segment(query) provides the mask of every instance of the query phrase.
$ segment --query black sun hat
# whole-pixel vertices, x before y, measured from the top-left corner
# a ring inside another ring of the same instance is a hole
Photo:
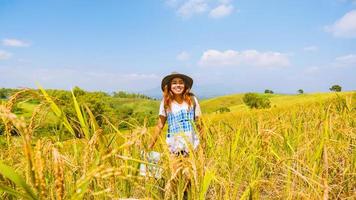
[[[184,82],[186,87],[188,88],[192,88],[193,83],[193,79],[190,77],[184,74],[183,74],[176,72],[172,72],[171,74],[166,76],[162,79],[161,86],[162,91],[163,91],[165,86],[168,85],[173,78],[182,78]]]

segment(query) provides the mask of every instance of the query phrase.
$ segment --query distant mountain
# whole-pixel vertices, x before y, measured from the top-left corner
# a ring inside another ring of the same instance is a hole
[[[193,90],[192,91],[197,97],[201,99],[205,99],[220,96],[237,93],[241,93],[241,89],[240,91],[230,85],[229,86],[225,85],[226,86],[216,85],[203,85],[201,86],[193,86]],[[153,98],[160,99],[162,98],[162,92],[160,87],[158,87],[148,90],[141,91],[137,91],[137,93],[143,94]]]

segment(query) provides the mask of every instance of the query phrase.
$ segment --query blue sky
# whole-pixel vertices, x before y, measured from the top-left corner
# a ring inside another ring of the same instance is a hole
[[[327,91],[332,84],[339,84],[346,90],[355,90],[356,83],[356,0],[300,0],[296,1],[276,0],[265,1],[249,0],[139,0],[122,1],[108,0],[54,0],[46,1],[0,0],[0,87],[36,87],[36,81],[47,88],[69,89],[76,85],[87,90],[95,90],[112,91],[123,90],[135,92],[160,93],[159,85],[162,78],[173,71],[185,73],[193,77],[195,82],[193,88],[197,95],[204,96],[253,91],[262,92],[266,89],[271,89],[278,93],[294,93],[300,88],[307,92]]]

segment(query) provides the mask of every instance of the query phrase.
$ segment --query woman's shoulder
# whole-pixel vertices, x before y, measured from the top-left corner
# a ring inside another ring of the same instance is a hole
[[[196,95],[195,94],[190,92],[189,95],[191,98],[197,99]]]
[[[198,104],[198,99],[194,93],[189,93],[189,95],[194,104]]]

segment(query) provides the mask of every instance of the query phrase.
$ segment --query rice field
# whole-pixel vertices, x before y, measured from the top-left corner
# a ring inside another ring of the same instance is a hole
[[[156,164],[150,163],[141,152],[148,152],[148,145],[151,141],[154,129],[143,124],[141,126],[133,125],[130,131],[121,131],[107,119],[104,127],[99,126],[90,110],[84,105],[79,105],[73,94],[74,108],[77,115],[75,119],[69,120],[58,105],[42,89],[42,103],[35,108],[30,119],[26,120],[12,113],[12,107],[17,99],[16,95],[7,102],[3,102],[0,108],[0,116],[5,128],[5,134],[0,136],[1,145],[0,158],[0,199],[356,199],[356,139],[355,128],[356,111],[355,106],[356,96],[355,92],[320,94],[323,98],[308,98],[305,102],[302,97],[278,97],[270,109],[252,110],[244,108],[240,109],[233,103],[229,107],[236,107],[230,112],[218,114],[214,113],[206,114],[203,119],[203,129],[200,148],[188,157],[172,157],[164,144],[164,133],[154,150],[161,153],[161,160]],[[44,120],[48,110],[61,121],[62,127],[53,134],[63,131],[73,134],[73,139],[62,141],[57,137],[34,137],[34,133]],[[140,163],[163,170],[160,178],[140,175]],[[216,99],[201,103],[203,108],[213,104],[224,105]],[[11,136],[11,129],[16,129],[20,136]],[[79,139],[75,137],[78,132],[86,137]],[[232,100],[230,96],[231,102],[241,102]]]

